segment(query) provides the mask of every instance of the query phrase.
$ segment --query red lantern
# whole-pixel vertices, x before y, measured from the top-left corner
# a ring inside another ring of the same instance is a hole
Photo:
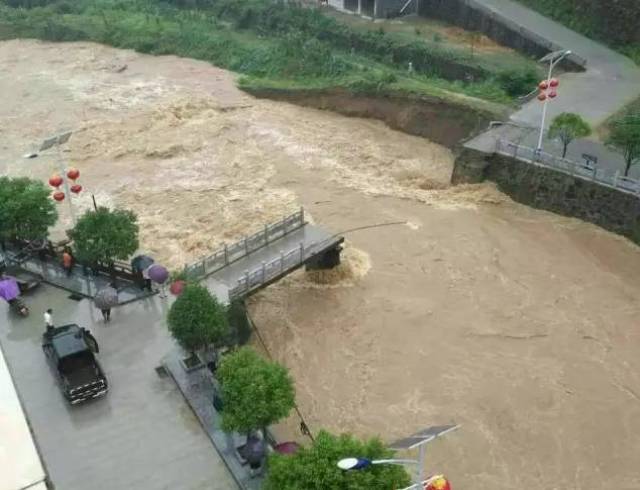
[[[63,178],[58,175],[53,175],[49,180],[49,184],[53,187],[58,188],[63,182]]]
[[[541,93],[537,96],[538,100],[542,101],[546,100],[547,96],[544,92],[539,92]]]
[[[63,201],[65,197],[65,196],[64,192],[60,191],[57,191],[53,193],[53,199],[59,202]]]
[[[183,290],[186,285],[186,282],[182,280],[177,280],[172,283],[170,287],[170,291],[173,295],[178,296],[182,293]]]
[[[442,475],[438,475],[430,480],[430,483],[425,486],[425,490],[453,490],[448,480]]]
[[[556,79],[551,79],[549,84],[551,88],[558,87],[559,85],[559,81]]]
[[[68,170],[67,175],[67,176],[70,180],[74,181],[79,178],[80,174],[79,170],[75,169],[76,168],[72,168]]]
[[[548,86],[548,85],[547,81],[541,81],[538,86],[539,89],[542,90],[547,90]]]
[[[82,186],[78,184],[75,184],[70,187],[70,191],[76,194],[77,194],[82,191]]]
[[[551,90],[549,94],[548,95],[549,98],[555,98],[557,96],[557,92],[555,90]]]

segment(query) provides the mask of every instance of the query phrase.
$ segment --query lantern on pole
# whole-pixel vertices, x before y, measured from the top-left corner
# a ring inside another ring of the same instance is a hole
[[[54,174],[50,178],[48,182],[49,182],[50,186],[51,186],[57,189],[58,188],[62,185],[63,181],[62,177]]]
[[[52,194],[54,201],[60,202],[64,200],[65,198],[65,193],[61,191],[57,191]]]
[[[80,174],[79,170],[75,169],[76,168],[72,168],[67,171],[67,177],[71,180],[75,182],[79,177]]]

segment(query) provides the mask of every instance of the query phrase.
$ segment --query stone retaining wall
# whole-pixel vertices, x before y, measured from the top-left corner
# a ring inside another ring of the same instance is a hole
[[[574,176],[506,156],[495,154],[491,155],[465,148],[456,160],[451,183],[476,183],[488,180],[495,182],[501,191],[507,194],[516,201],[533,207],[584,220],[598,225],[605,229],[627,237],[640,245],[640,198],[628,193]]]

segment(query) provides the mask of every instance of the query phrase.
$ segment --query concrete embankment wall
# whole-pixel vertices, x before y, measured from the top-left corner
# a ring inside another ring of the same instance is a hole
[[[367,95],[355,94],[343,89],[325,90],[307,90],[247,89],[251,94],[258,97],[290,102],[299,105],[337,112],[346,116],[370,118],[382,120],[392,128],[414,135],[424,137],[436,143],[452,148],[462,140],[479,133],[485,129],[489,121],[497,117],[493,114],[450,103],[434,98],[404,96],[398,95]]]
[[[419,0],[418,14],[422,16],[443,20],[468,30],[481,32],[501,45],[507,46],[534,57],[539,58],[550,52],[567,48],[558,45],[524,28],[494,12],[471,0]],[[576,55],[570,55],[561,62],[561,67],[568,71],[584,71],[586,62]]]
[[[464,148],[456,160],[451,183],[476,183],[488,180],[496,183],[500,190],[518,202],[540,209],[551,211],[562,215],[579,218],[598,225],[605,229],[627,237],[640,245],[640,198],[631,194],[574,176],[506,156],[495,154],[490,155]]]

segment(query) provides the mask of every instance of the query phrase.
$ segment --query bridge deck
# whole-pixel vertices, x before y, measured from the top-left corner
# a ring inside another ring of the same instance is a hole
[[[220,301],[227,303],[230,298],[229,292],[238,285],[249,274],[260,270],[266,264],[275,264],[284,257],[283,266],[278,272],[278,277],[297,268],[322,251],[334,246],[342,241],[341,237],[334,236],[330,233],[314,225],[307,224],[297,229],[217,271],[207,277],[204,281],[205,285],[217,296]],[[271,282],[275,276],[273,273],[261,282],[259,288]],[[259,287],[250,287],[252,291]],[[299,251],[296,256],[295,250]],[[300,252],[301,243],[303,247]]]

